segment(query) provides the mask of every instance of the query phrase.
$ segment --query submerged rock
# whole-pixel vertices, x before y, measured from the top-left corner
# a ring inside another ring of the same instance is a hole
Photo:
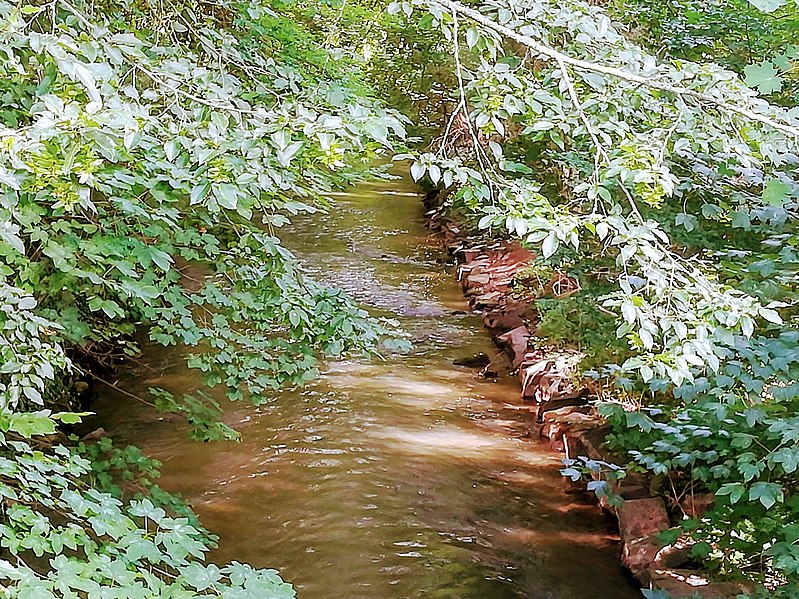
[[[491,361],[489,357],[484,353],[479,353],[472,356],[454,359],[453,364],[457,366],[463,366],[471,368],[481,368],[487,366]]]

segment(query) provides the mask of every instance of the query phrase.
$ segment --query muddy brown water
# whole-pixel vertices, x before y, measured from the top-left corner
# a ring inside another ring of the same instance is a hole
[[[435,261],[442,253],[425,230],[420,199],[410,181],[362,183],[350,192],[336,195],[332,211],[303,218],[285,234],[285,242],[316,277],[346,290],[376,314],[395,316],[415,340],[414,350],[406,357],[381,361],[343,361],[327,365],[322,376],[304,388],[280,393],[260,408],[238,403],[227,408],[224,421],[241,431],[241,443],[201,443],[189,440],[183,427],[169,420],[158,421],[142,404],[109,390],[96,407],[102,422],[118,442],[132,442],[163,462],[161,486],[182,494],[198,512],[205,526],[220,536],[219,548],[209,557],[219,562],[245,561],[259,567],[273,567],[296,586],[299,599],[546,599],[638,599],[642,596],[618,564],[618,545],[609,521],[594,506],[564,492],[558,471],[561,457],[527,435],[530,422],[513,381],[490,382],[477,378],[474,371],[451,364],[456,358],[493,350],[477,316],[463,313],[467,307],[452,274]],[[118,384],[129,392],[146,396],[148,386],[158,385],[176,393],[196,390],[200,382],[175,349],[148,347],[140,360],[150,366],[121,373]]]

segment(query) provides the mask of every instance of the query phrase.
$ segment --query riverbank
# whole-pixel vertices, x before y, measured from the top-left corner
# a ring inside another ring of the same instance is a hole
[[[596,391],[581,381],[577,369],[580,353],[548,345],[545,339],[536,337],[537,318],[533,299],[515,293],[514,278],[526,270],[535,255],[515,242],[488,240],[469,234],[467,226],[450,218],[442,207],[445,194],[434,190],[424,196],[427,226],[437,235],[452,257],[457,279],[472,311],[481,315],[485,327],[500,352],[481,372],[482,376],[492,377],[503,374],[517,379],[521,397],[535,421],[535,433],[547,442],[552,449],[563,453],[566,462],[576,458],[603,464],[620,463],[618,456],[611,455],[602,445],[609,429],[591,402],[598,399]],[[652,477],[633,474],[608,484],[609,495],[598,494],[600,508],[617,519],[621,543],[620,561],[644,587],[668,592],[671,598],[730,599],[751,591],[751,587],[738,582],[713,582],[707,573],[691,567],[690,546],[681,539],[665,544],[659,536],[673,526],[663,497],[652,493]],[[542,287],[551,297],[562,298],[580,291],[579,282],[557,271],[548,281],[542,281]],[[680,508],[683,513],[698,517],[712,502],[713,496],[686,497]],[[585,483],[563,479],[570,490],[584,489]]]

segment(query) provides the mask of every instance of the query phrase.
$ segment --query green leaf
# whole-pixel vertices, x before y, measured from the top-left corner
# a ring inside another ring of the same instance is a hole
[[[742,499],[746,491],[745,486],[741,483],[725,483],[716,493],[717,496],[729,496],[729,500],[731,504],[735,504]]]
[[[762,195],[762,199],[764,203],[772,206],[781,207],[787,202],[791,195],[791,188],[789,185],[778,179],[772,177],[764,187]]]
[[[203,180],[202,182],[194,186],[191,191],[190,198],[190,205],[200,204],[203,200],[208,194],[211,188],[211,184],[208,180]]]
[[[696,227],[698,221],[696,217],[692,215],[684,213],[679,213],[675,218],[675,223],[678,225],[683,225],[686,231],[689,232],[693,231]]]
[[[559,241],[554,232],[550,232],[544,240],[542,244],[542,251],[545,258],[551,257],[557,250],[559,246]]]
[[[212,187],[213,193],[219,205],[230,210],[235,210],[237,206],[240,193],[238,187],[232,184],[213,184]]]
[[[53,434],[56,431],[55,422],[45,410],[41,412],[31,412],[12,414],[9,418],[9,430],[13,431],[26,438],[30,438],[34,436]]]
[[[52,419],[58,420],[64,424],[77,424],[81,422],[83,417],[84,417],[92,414],[88,412],[79,413],[75,412],[61,412],[52,414]]]
[[[18,235],[19,227],[9,222],[0,222],[0,240],[8,244],[18,252],[24,255],[25,251],[24,243]]]
[[[767,482],[758,482],[753,484],[749,492],[749,501],[758,501],[767,509],[773,507],[776,503],[784,501],[784,495],[782,486],[780,484]]]
[[[758,312],[760,316],[769,322],[779,325],[783,324],[783,321],[779,313],[772,309],[764,308],[759,308]]]
[[[770,94],[775,92],[779,92],[782,88],[782,79],[779,75],[779,72],[772,63],[768,61],[764,61],[758,65],[749,65],[744,69],[745,77],[745,82],[749,87],[756,88],[763,94]]]

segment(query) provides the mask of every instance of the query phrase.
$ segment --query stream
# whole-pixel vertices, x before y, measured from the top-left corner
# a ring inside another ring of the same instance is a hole
[[[299,599],[640,599],[640,593],[620,566],[613,524],[593,505],[565,492],[558,470],[561,456],[529,436],[530,419],[513,380],[490,381],[477,378],[476,371],[453,365],[453,359],[494,350],[478,316],[469,314],[455,277],[436,260],[443,254],[425,227],[421,199],[410,180],[362,183],[346,193],[334,194],[335,206],[329,213],[301,217],[282,237],[314,277],[345,290],[375,314],[395,317],[414,339],[414,350],[406,357],[388,360],[342,361],[328,364],[320,378],[301,389],[279,393],[259,408],[242,402],[228,406],[224,421],[241,432],[241,442],[199,443],[188,439],[185,427],[118,393],[105,389],[94,406],[103,425],[118,444],[134,443],[163,463],[160,486],[183,495],[198,513],[204,525],[220,537],[219,547],[209,557],[217,562],[246,561],[258,567],[273,567],[296,587]],[[197,390],[200,378],[186,367],[179,351],[147,345],[140,360],[149,367],[134,367],[119,373],[118,386],[145,397],[149,386],[160,386],[176,394]]]

